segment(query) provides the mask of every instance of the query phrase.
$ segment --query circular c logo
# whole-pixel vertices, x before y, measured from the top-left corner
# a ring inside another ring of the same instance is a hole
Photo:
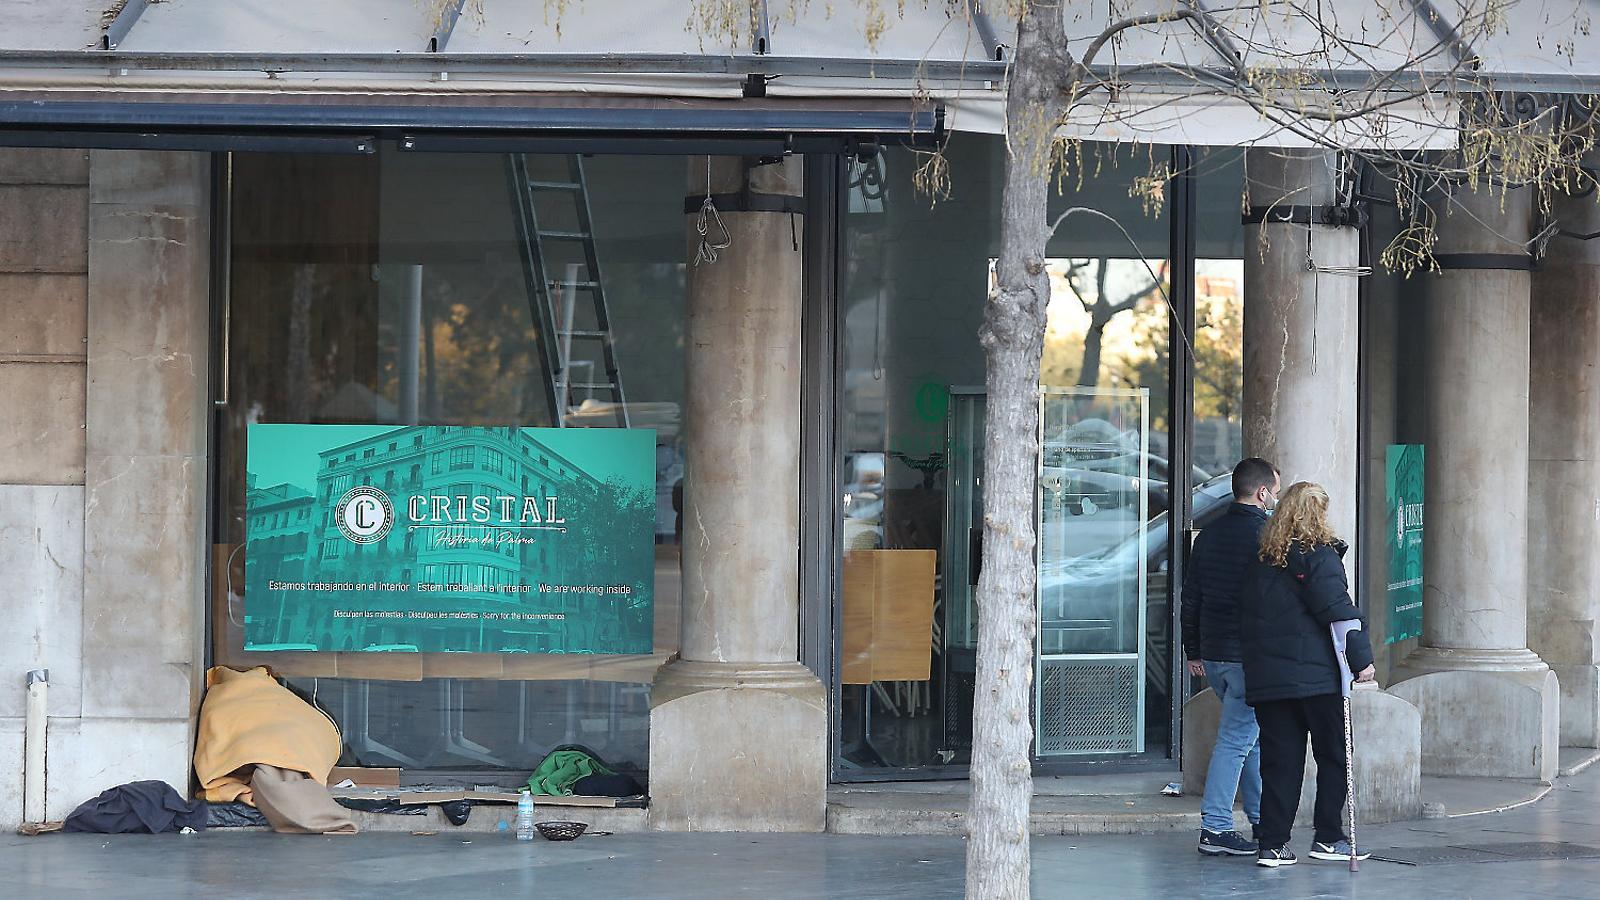
[[[381,541],[391,530],[394,519],[393,507],[388,497],[379,489],[369,486],[360,486],[350,490],[339,500],[335,510],[335,520],[340,531],[349,540],[358,544],[367,544]]]

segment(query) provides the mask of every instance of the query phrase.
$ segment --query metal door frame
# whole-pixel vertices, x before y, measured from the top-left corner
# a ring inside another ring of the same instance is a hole
[[[1035,760],[1102,754],[1107,751],[1065,751],[1045,753],[1040,729],[1043,720],[1044,670],[1046,662],[1071,660],[1109,662],[1134,661],[1135,679],[1133,750],[1120,752],[1143,753],[1145,749],[1146,654],[1148,605],[1148,487],[1150,408],[1150,389],[1146,387],[1124,388],[1078,386],[1063,388],[1040,386],[1038,401],[1039,452],[1035,488],[1035,615],[1033,741],[1032,755]],[[1051,396],[1137,399],[1139,406],[1139,477],[1137,524],[1139,540],[1135,637],[1135,651],[1131,653],[1045,654],[1043,646],[1043,609],[1042,580],[1044,497],[1044,443],[1047,401]]]
[[[1169,738],[1166,753],[1032,760],[1035,775],[1072,775],[1169,769],[1181,756],[1181,714],[1194,682],[1185,674],[1181,650],[1181,587],[1187,564],[1192,521],[1190,461],[1193,455],[1192,404],[1194,360],[1185,336],[1195,333],[1195,147],[1172,145],[1172,173],[1167,212],[1169,223],[1169,296],[1174,307],[1173,326],[1169,331],[1169,464],[1171,469],[1168,540],[1170,609]],[[840,685],[838,681],[841,549],[834,537],[833,517],[838,490],[835,459],[807,455],[802,489],[803,519],[801,640],[803,661],[826,681],[828,695],[830,783],[953,780],[968,778],[969,766],[955,765],[878,769],[843,769],[840,764]],[[808,158],[808,171],[829,169],[824,178],[808,183],[806,229],[808,264],[805,370],[807,423],[815,427],[816,441],[802,441],[808,454],[835,447],[839,346],[843,331],[839,300],[847,197],[846,154],[818,155]],[[829,196],[819,198],[810,187],[828,190]]]

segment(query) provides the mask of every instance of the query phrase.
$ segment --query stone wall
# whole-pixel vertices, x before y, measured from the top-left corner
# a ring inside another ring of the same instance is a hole
[[[56,819],[105,787],[140,778],[159,778],[187,790],[192,718],[201,659],[209,252],[208,157],[191,154],[0,149],[0,418],[9,426],[0,430],[0,565],[9,587],[0,597],[0,729],[0,828],[21,821],[24,674],[35,667],[51,670],[46,816]]]
[[[11,827],[22,820],[24,676],[31,669],[49,667],[53,681],[48,712],[54,723],[76,721],[82,712],[81,674],[84,477],[84,420],[86,380],[89,156],[85,151],[0,150],[0,418],[7,426],[0,429],[0,572],[4,572],[8,589],[0,593],[0,662],[0,827]]]

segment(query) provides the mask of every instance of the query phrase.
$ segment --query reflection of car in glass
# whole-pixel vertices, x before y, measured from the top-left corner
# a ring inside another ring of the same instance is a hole
[[[1075,460],[1067,467],[1045,466],[1043,476],[1047,490],[1055,485],[1053,478],[1063,485],[1068,496],[1074,493],[1074,484],[1081,486],[1078,491],[1091,498],[1095,508],[1130,506],[1137,503],[1140,481],[1139,453],[1128,452],[1099,458]],[[1170,504],[1171,463],[1166,459],[1152,454],[1145,454],[1147,469],[1144,482],[1149,492],[1149,514],[1153,516],[1168,509]],[[1191,483],[1198,485],[1207,481],[1211,476],[1201,468],[1191,466]],[[1066,509],[1073,514],[1085,514],[1069,502]]]
[[[1046,466],[1041,472],[1040,481],[1045,502],[1055,505],[1072,515],[1092,515],[1101,510],[1136,505],[1139,495],[1140,478],[1089,469]]]
[[[860,452],[847,457],[847,473],[850,477],[843,494],[843,539],[845,549],[876,549],[882,547],[883,487],[885,454],[877,452]]]
[[[1147,522],[1143,559],[1139,559],[1140,539],[1137,532],[1090,555],[1042,562],[1039,579],[1041,653],[1135,652],[1139,571],[1147,573],[1147,638],[1165,635],[1170,613],[1169,578],[1169,519],[1165,511]],[[1231,475],[1223,474],[1193,488],[1192,513],[1195,529],[1202,529],[1222,514],[1232,502]],[[1146,660],[1151,683],[1164,697],[1172,658],[1164,637],[1152,640]]]
[[[303,643],[274,643],[253,645],[246,648],[249,652],[311,651],[315,651],[320,648],[315,644]]]
[[[374,644],[363,648],[363,652],[419,652],[419,648],[413,644]]]
[[[1043,476],[1048,497],[1051,490],[1061,495],[1064,507],[1073,515],[1091,514],[1098,509],[1131,506],[1137,502],[1140,485],[1141,465],[1134,434],[1130,433],[1095,442],[1071,441],[1064,434],[1045,442],[1043,448]],[[1145,464],[1144,482],[1149,492],[1149,516],[1168,510],[1170,503],[1169,485],[1172,477],[1170,460],[1146,452],[1143,456]],[[1207,481],[1211,474],[1196,466],[1191,466],[1190,483],[1198,485]],[[1082,497],[1091,500],[1086,508],[1081,501]]]

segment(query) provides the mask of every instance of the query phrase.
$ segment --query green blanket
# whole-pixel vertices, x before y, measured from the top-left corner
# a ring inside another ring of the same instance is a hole
[[[533,795],[560,796],[569,796],[573,794],[573,787],[579,779],[595,774],[610,775],[615,773],[586,752],[579,750],[557,750],[550,753],[541,763],[528,780],[528,788]]]

